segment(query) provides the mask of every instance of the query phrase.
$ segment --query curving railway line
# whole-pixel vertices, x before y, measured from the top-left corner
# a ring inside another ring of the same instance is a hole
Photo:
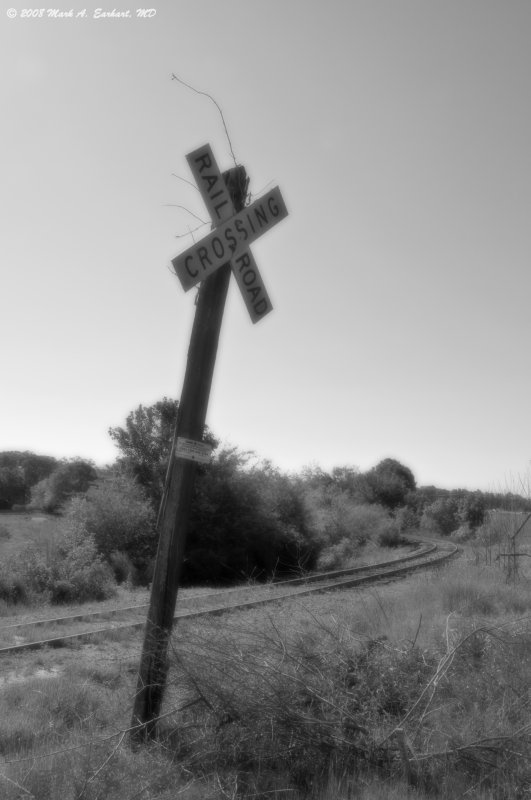
[[[204,593],[183,595],[179,597],[175,620],[235,610],[314,593],[366,585],[401,577],[413,571],[438,566],[456,555],[459,547],[447,542],[434,542],[416,538],[409,540],[419,546],[412,552],[401,557],[371,565],[311,574],[290,580]],[[143,628],[148,606],[144,604],[109,610],[85,613],[0,626],[0,655],[45,647],[63,647],[70,643],[89,640],[93,637],[108,636],[120,631],[130,631]]]

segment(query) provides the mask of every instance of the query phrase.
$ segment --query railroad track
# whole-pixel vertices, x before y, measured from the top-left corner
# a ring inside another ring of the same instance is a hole
[[[179,595],[175,620],[251,607],[317,592],[336,590],[394,579],[413,571],[437,566],[451,558],[459,551],[452,543],[435,543],[416,538],[409,541],[419,545],[414,551],[404,556],[372,565],[312,574],[290,580],[199,594]],[[85,613],[0,626],[0,655],[45,647],[62,647],[74,642],[85,641],[98,636],[108,636],[117,632],[144,628],[148,604],[142,604],[123,608]],[[46,634],[40,629],[46,628]]]

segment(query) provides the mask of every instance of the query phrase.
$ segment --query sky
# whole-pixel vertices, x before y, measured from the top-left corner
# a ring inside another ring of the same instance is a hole
[[[222,441],[253,451],[289,472],[311,464],[327,469],[348,464],[366,471],[388,456],[410,466],[418,483],[496,491],[512,487],[530,462],[529,348],[531,225],[531,4],[526,0],[225,0],[161,0],[145,18],[123,0],[113,7],[74,1],[28,18],[19,0],[7,0],[0,15],[1,182],[0,335],[1,339],[0,450],[24,450],[109,464],[118,455],[107,428],[123,424],[133,407],[180,395],[197,290],[183,291],[170,262],[211,229],[208,224],[190,233],[208,215],[186,162],[186,154],[209,142],[222,170],[233,166],[231,149],[248,174],[253,198],[279,185],[290,215],[251,246],[275,310],[253,326],[233,278],[227,301],[207,419],[208,425]],[[213,97],[222,109],[230,142],[215,102],[172,79],[172,74]],[[129,18],[101,15],[129,10]]]

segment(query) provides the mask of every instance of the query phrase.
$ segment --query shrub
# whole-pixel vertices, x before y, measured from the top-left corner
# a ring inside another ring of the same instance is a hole
[[[0,599],[9,604],[32,602],[35,596],[47,591],[49,586],[50,574],[49,568],[44,563],[41,555],[32,546],[28,546],[3,564],[0,574]]]
[[[11,533],[8,527],[2,524],[0,524],[0,540],[9,540],[11,537]]]
[[[23,470],[13,464],[11,467],[2,465],[2,460],[0,456],[0,509],[11,509],[14,503],[23,503],[25,498],[25,487]]]
[[[336,569],[348,564],[349,561],[355,556],[356,546],[352,539],[344,538],[338,542],[323,549],[319,556],[317,565],[319,570],[327,571]]]
[[[250,455],[233,448],[226,448],[220,452],[212,463],[199,474],[190,519],[183,578],[184,582],[231,582],[252,577],[263,580],[275,575],[287,574],[314,567],[318,548],[307,523],[309,515],[298,486],[280,474],[267,463],[248,466]]]
[[[470,540],[474,535],[474,530],[469,526],[470,525],[466,523],[462,525],[452,533],[452,540],[456,542],[464,542]]]
[[[64,460],[49,476],[43,479],[31,489],[31,502],[30,507],[39,508],[50,513],[58,511],[69,498],[77,494],[86,492],[91,484],[95,481],[97,474],[92,463],[80,459]]]
[[[397,525],[401,533],[405,533],[412,529],[418,529],[419,525],[419,518],[413,507],[405,506],[396,510],[394,517]]]
[[[22,578],[18,576],[12,576],[0,575],[0,599],[10,605],[27,602],[28,596],[27,588]]]
[[[141,486],[132,478],[124,474],[118,474],[108,477],[91,488],[86,495],[87,503],[83,510],[86,515],[86,526],[93,537],[97,551],[109,561],[118,578],[125,570],[143,583],[149,580],[149,569],[156,552],[157,540],[155,525],[155,514]],[[117,565],[121,557],[121,566]]]
[[[70,581],[58,579],[52,583],[51,594],[51,601],[55,604],[62,604],[71,602],[74,600],[75,592],[75,585]]]
[[[70,602],[84,602],[90,600],[102,600],[113,595],[116,589],[112,571],[97,552],[94,537],[89,531],[87,525],[87,501],[82,498],[75,498],[71,503],[65,516],[61,532],[56,542],[55,558],[50,571],[50,581],[49,585],[53,603]]]
[[[378,752],[373,733],[389,723],[395,724],[411,706],[433,672],[436,661],[414,647],[404,650],[392,649],[384,636],[358,644],[341,629],[334,629],[317,617],[312,625],[305,619],[297,620],[298,633],[286,634],[281,621],[276,617],[268,623],[227,625],[206,623],[207,628],[190,634],[176,656],[179,676],[190,676],[190,689],[205,701],[202,711],[198,705],[184,714],[174,740],[182,750],[177,754],[181,764],[191,755],[187,766],[192,770],[200,763],[205,772],[232,769],[244,781],[250,778],[263,778],[264,766],[283,774],[283,787],[297,788],[304,797],[314,796],[310,789],[332,771],[353,773],[386,756],[385,749]],[[198,726],[202,728],[201,754],[195,752]],[[194,732],[189,738],[188,727]]]
[[[394,535],[397,525],[385,509],[377,505],[359,504],[348,493],[329,487],[324,490],[320,489],[311,490],[306,497],[311,511],[313,525],[321,547],[317,566],[325,570],[348,565],[347,562],[355,556],[357,550],[369,541],[377,541],[380,536],[385,534]]]
[[[390,510],[395,509],[406,504],[408,498],[412,496],[416,488],[416,481],[410,469],[393,458],[386,458],[363,476],[364,492],[367,502],[378,504]]]
[[[378,543],[383,547],[395,548],[404,544],[404,540],[397,527],[390,527],[387,529],[382,531],[379,535],[378,539]]]
[[[109,558],[109,562],[114,574],[115,579],[118,584],[133,580],[135,569],[133,563],[127,554],[121,551],[117,551],[110,554]]]
[[[50,571],[50,567],[44,562],[42,554],[29,545],[10,561],[10,569],[22,579],[32,593],[41,593],[47,590],[49,587],[51,576]]]
[[[101,601],[116,594],[112,571],[109,566],[100,561],[95,561],[94,563],[72,570],[61,570],[68,577],[54,577],[50,583],[51,595],[51,601],[56,604],[76,602],[80,603],[92,600]]]
[[[441,535],[446,536],[450,534],[460,526],[458,501],[453,497],[438,499],[424,509],[421,524],[426,527]]]

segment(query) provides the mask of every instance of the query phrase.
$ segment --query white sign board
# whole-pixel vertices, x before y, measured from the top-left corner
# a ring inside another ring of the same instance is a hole
[[[250,244],[275,225],[286,217],[288,213],[279,188],[275,188],[243,210],[223,223],[200,241],[171,261],[184,289],[188,290],[205,279],[223,265],[244,252]]]
[[[212,218],[215,227],[235,214],[231,197],[214,157],[210,145],[207,144],[186,156],[189,165],[205,204]]]
[[[250,249],[246,249],[241,255],[231,259],[231,266],[253,324],[272,310],[272,305],[254,258]]]
[[[209,444],[192,440],[184,437],[178,437],[175,454],[176,458],[181,458],[202,463],[209,463],[212,452],[212,448]]]

